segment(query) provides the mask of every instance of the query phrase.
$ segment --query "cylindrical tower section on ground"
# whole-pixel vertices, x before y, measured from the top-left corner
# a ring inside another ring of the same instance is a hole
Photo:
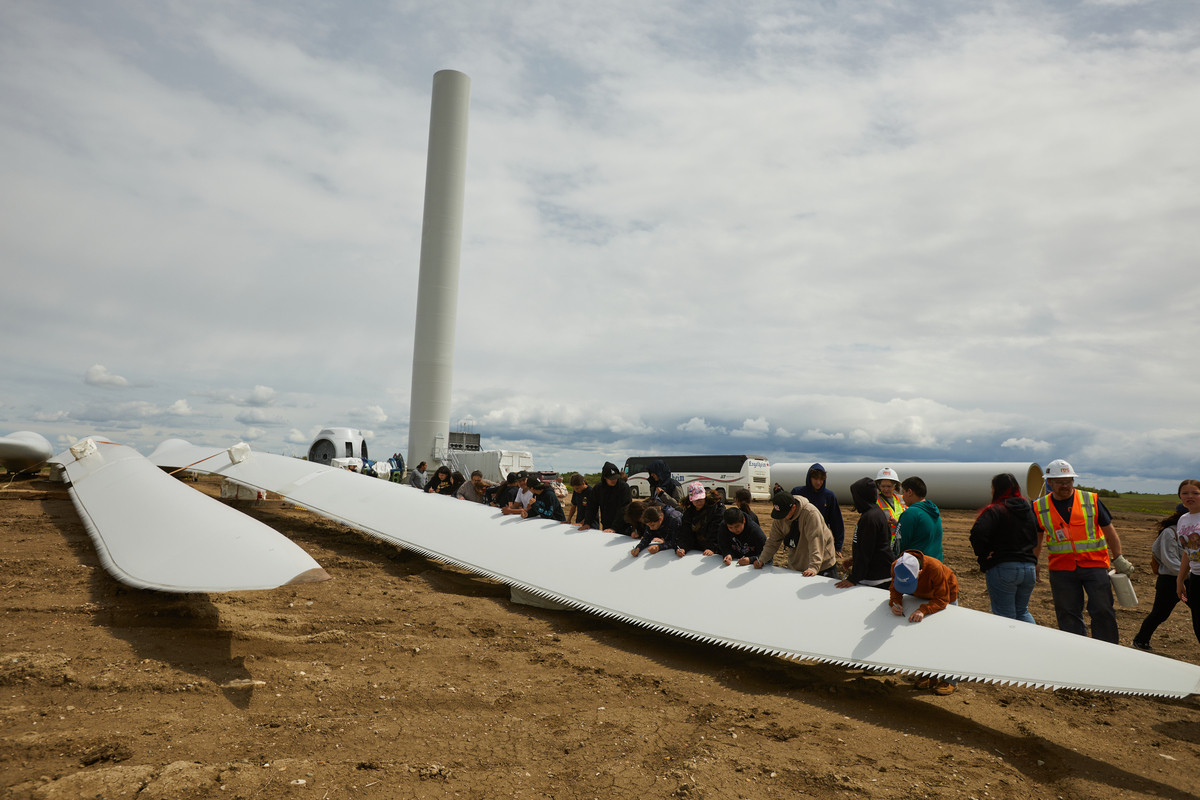
[[[430,123],[411,389],[408,449],[408,463],[413,467],[425,460],[434,468],[446,458],[445,449],[448,440],[463,218],[470,90],[470,77],[454,70],[442,70],[434,74]]]
[[[875,478],[881,468],[892,467],[902,480],[915,475],[927,483],[928,499],[941,508],[958,509],[981,508],[991,502],[991,478],[998,473],[1012,473],[1018,480],[1029,499],[1036,498],[1042,491],[1042,469],[1037,463],[1029,462],[849,462],[837,463],[821,462],[827,471],[826,487],[835,493],[840,504],[851,505],[850,485],[863,477]],[[781,485],[785,491],[805,484],[811,463],[780,463],[771,465],[771,480]]]

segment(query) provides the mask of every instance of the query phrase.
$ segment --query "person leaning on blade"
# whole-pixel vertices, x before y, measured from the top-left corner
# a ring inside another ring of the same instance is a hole
[[[772,523],[766,546],[754,564],[755,569],[761,569],[763,565],[771,563],[781,544],[788,548],[788,566],[808,577],[816,575],[837,579],[837,557],[832,535],[820,511],[805,498],[781,492],[773,497]]]
[[[586,516],[578,530],[584,531],[594,528],[607,532],[627,534],[633,529],[624,519],[625,510],[632,500],[632,493],[625,477],[617,466],[611,462],[605,462],[602,469],[602,480],[591,488],[589,505],[586,511]]]
[[[891,532],[888,516],[876,503],[878,494],[876,482],[867,476],[851,485],[851,495],[855,510],[861,514],[853,532],[851,557],[843,562],[843,566],[849,573],[845,579],[834,585],[838,588],[848,588],[859,584],[888,590],[891,581],[891,566],[894,560],[891,542]]]
[[[1120,640],[1109,574],[1111,549],[1113,568],[1124,574],[1133,573],[1134,567],[1122,554],[1122,544],[1112,524],[1111,516],[1096,494],[1076,489],[1073,481],[1077,476],[1069,462],[1060,459],[1049,462],[1044,477],[1050,493],[1034,501],[1034,513],[1049,550],[1049,578],[1058,626],[1063,631],[1087,636],[1087,629],[1083,616],[1085,592],[1094,638],[1116,644]],[[1034,554],[1040,558],[1043,539],[1040,535]],[[1036,570],[1040,581],[1040,564]]]
[[[473,470],[470,476],[470,480],[462,484],[456,492],[456,497],[472,502],[481,504],[486,502],[486,491],[492,484],[484,479],[480,470]]]
[[[892,581],[889,593],[889,607],[895,616],[904,616],[903,595],[910,595],[925,600],[907,619],[912,623],[919,623],[926,617],[943,610],[949,605],[957,605],[959,587],[957,577],[953,571],[939,560],[915,550],[908,550],[901,554],[891,567]],[[918,689],[932,688],[938,695],[946,696],[956,691],[957,680],[953,679],[947,681],[931,677],[924,677],[915,682]]]

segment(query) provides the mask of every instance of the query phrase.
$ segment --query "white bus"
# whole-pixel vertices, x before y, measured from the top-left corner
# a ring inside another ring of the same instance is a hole
[[[647,466],[655,460],[664,460],[671,470],[672,477],[683,485],[698,481],[707,488],[711,488],[724,499],[732,499],[738,489],[745,488],[749,490],[753,500],[767,500],[771,499],[770,464],[765,457],[754,455],[709,455],[665,456],[653,455],[627,458],[624,469],[634,498],[647,497],[650,493]]]

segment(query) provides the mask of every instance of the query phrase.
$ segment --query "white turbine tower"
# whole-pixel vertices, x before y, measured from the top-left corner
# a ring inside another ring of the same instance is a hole
[[[430,125],[412,374],[408,450],[408,463],[413,468],[423,460],[435,468],[446,459],[446,444],[448,440],[463,217],[470,88],[470,77],[455,70],[442,70],[434,74]]]

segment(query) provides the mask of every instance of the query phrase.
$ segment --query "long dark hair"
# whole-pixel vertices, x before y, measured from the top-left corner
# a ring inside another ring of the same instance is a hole
[[[750,504],[752,497],[751,492],[745,488],[740,488],[735,493],[734,497],[737,508],[746,513],[751,511]]]
[[[1181,517],[1186,512],[1177,510],[1169,516],[1164,518],[1157,523],[1157,531],[1160,533],[1167,528],[1175,526]]]
[[[992,498],[990,503],[979,511],[977,519],[990,508],[998,506],[1002,513],[1008,513],[1004,501],[1011,498],[1022,498],[1019,480],[1011,473],[1001,473],[994,476],[991,481],[992,491]]]

